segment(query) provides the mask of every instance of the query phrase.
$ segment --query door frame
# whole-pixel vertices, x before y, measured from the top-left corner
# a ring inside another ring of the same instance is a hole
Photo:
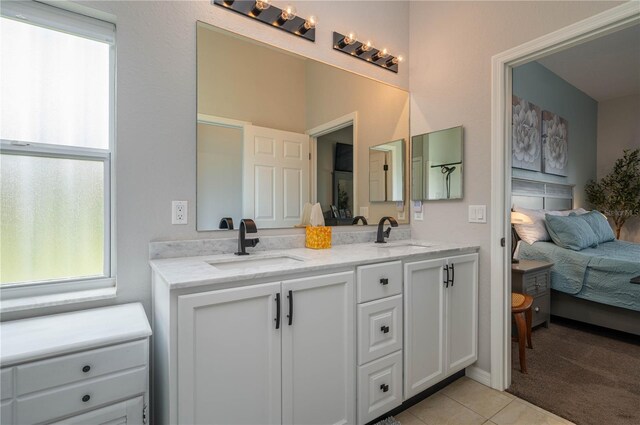
[[[510,108],[512,93],[512,68],[640,23],[640,8],[637,2],[630,1],[578,22],[503,52],[492,57],[491,138],[492,142],[491,151],[492,164],[491,179],[491,297],[491,387],[503,391],[511,385],[511,273],[510,248],[501,246],[501,239],[510,240],[510,223],[506,218],[511,206],[511,153]]]
[[[318,202],[317,199],[317,138],[329,133],[342,129],[351,125],[353,128],[353,149],[354,153],[353,162],[353,174],[354,178],[353,187],[353,210],[352,215],[357,216],[356,212],[358,207],[357,186],[356,178],[358,169],[357,153],[358,141],[358,112],[355,111],[305,131],[310,137],[310,144],[309,148],[310,156],[310,202],[314,204]]]

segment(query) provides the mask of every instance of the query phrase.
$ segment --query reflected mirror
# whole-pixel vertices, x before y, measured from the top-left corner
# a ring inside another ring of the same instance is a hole
[[[424,200],[461,199],[463,195],[463,126],[419,135],[412,137],[412,200]]]
[[[212,230],[229,227],[230,217],[236,229],[241,218],[253,218],[259,228],[277,228],[292,227],[300,224],[304,203],[320,202],[327,225],[351,225],[352,217],[368,211],[369,222],[376,223],[383,216],[397,214],[395,204],[369,201],[369,148],[392,141],[407,140],[409,132],[409,97],[406,91],[203,23],[197,22],[197,230]],[[400,171],[397,178],[391,177],[390,193],[394,200],[404,198],[400,184],[407,176]]]
[[[396,141],[374,146],[369,148],[369,199],[371,202],[404,201],[404,160],[405,156],[404,147],[404,140],[396,140]]]

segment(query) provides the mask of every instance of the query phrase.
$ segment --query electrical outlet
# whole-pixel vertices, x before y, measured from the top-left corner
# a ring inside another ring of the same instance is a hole
[[[486,214],[486,205],[469,205],[468,218],[468,222],[473,223],[487,223]]]
[[[172,201],[172,224],[188,224],[188,201]]]
[[[419,212],[415,211],[414,214],[414,220],[419,221],[423,221],[423,212],[421,211]]]

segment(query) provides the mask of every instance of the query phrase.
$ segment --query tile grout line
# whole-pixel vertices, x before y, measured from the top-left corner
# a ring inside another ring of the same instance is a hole
[[[516,398],[512,398],[514,399],[511,399],[507,405],[506,405],[492,416],[491,418],[488,418],[488,420],[493,422],[495,422],[491,420],[496,417],[501,412],[509,406],[515,401],[518,399]]]

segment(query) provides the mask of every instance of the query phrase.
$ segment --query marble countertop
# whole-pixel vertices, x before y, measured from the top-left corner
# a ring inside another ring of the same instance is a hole
[[[478,252],[479,246],[471,244],[447,243],[416,240],[402,240],[378,245],[370,242],[335,246],[329,249],[318,250],[302,248],[275,250],[257,252],[241,257],[231,254],[151,260],[150,264],[153,270],[161,276],[171,289],[178,289],[238,281],[316,271],[396,260],[417,258],[421,257],[448,256],[474,252]],[[275,257],[280,257],[283,263],[276,263]],[[243,265],[239,264],[244,261],[248,261]],[[215,263],[221,264],[216,268]]]

